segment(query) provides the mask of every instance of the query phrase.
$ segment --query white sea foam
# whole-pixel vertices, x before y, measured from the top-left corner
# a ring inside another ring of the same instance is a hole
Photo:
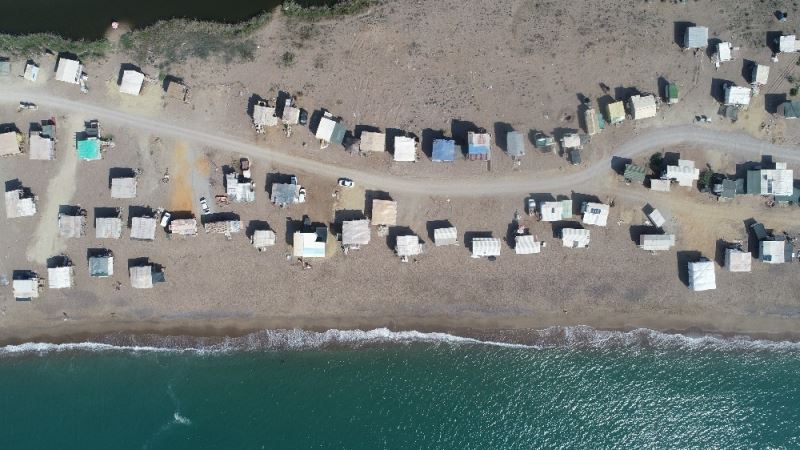
[[[183,425],[191,425],[191,420],[183,416],[177,412],[175,412],[173,418],[174,416],[174,419],[175,423]]]
[[[319,332],[296,329],[288,330],[265,330],[238,337],[212,338],[200,338],[185,336],[156,336],[114,335],[100,339],[96,342],[65,343],[59,344],[35,342],[0,347],[0,355],[37,354],[78,351],[99,352],[111,351],[124,352],[166,352],[208,354],[241,351],[293,350],[314,349],[337,346],[357,347],[378,344],[406,344],[421,343],[455,345],[485,346],[520,349],[585,348],[611,348],[634,349],[645,348],[687,350],[800,351],[800,342],[753,339],[746,336],[725,337],[713,335],[702,335],[692,336],[674,333],[667,333],[641,328],[629,331],[615,331],[599,330],[586,326],[567,327],[551,327],[539,330],[520,330],[506,334],[502,340],[486,340],[437,332],[403,331],[392,331],[387,328],[378,328],[370,330],[339,330],[335,329]]]

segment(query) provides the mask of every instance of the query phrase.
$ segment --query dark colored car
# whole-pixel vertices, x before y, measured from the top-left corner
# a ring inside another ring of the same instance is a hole
[[[299,124],[302,125],[306,125],[308,121],[308,112],[304,109],[301,108],[299,114]]]

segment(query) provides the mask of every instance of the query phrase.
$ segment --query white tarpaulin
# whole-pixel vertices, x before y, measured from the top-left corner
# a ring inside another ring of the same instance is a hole
[[[85,231],[84,227],[85,221],[85,217],[81,215],[71,215],[59,214],[58,220],[59,232],[59,236],[65,238],[79,238],[84,235]]]
[[[18,189],[6,192],[5,193],[5,202],[7,218],[15,218],[31,216],[35,215],[37,210],[34,198],[27,196],[22,189]]]
[[[657,114],[656,98],[652,95],[644,96],[635,95],[631,97],[631,101],[633,112],[633,116],[634,120],[637,120],[655,117]]]
[[[386,146],[386,134],[377,132],[362,131],[360,135],[360,152],[385,152]]]
[[[22,152],[20,148],[18,139],[16,131],[9,131],[0,134],[0,156],[7,156],[21,154]]]
[[[139,96],[144,80],[144,74],[134,70],[125,70],[123,73],[119,92],[131,95]]]
[[[83,66],[77,61],[61,57],[58,62],[56,73],[56,80],[74,84],[79,84]]]
[[[496,256],[500,256],[501,252],[501,240],[497,238],[473,238],[471,244],[473,257]]]
[[[659,210],[655,209],[654,209],[648,214],[647,215],[648,217],[655,227],[662,227],[665,223],[666,221],[662,214],[661,214]]]
[[[725,99],[724,104],[727,105],[740,106],[744,106],[749,105],[751,97],[751,90],[750,88],[735,86],[727,86],[725,90]]]
[[[585,210],[583,216],[583,223],[593,225],[606,226],[610,209],[609,205],[598,203],[589,202],[585,204]]]
[[[516,254],[537,254],[541,252],[541,243],[535,240],[535,237],[531,235],[520,235],[515,237],[515,245],[514,249]]]
[[[130,238],[136,240],[155,240],[156,219],[148,217],[133,217],[131,220],[131,231]]]
[[[48,268],[48,289],[58,289],[71,288],[74,284],[74,269],[71,267],[58,267],[54,268]]]
[[[251,239],[253,246],[261,251],[265,250],[268,246],[274,246],[276,241],[276,237],[274,231],[270,230],[255,230]]]
[[[412,137],[395,136],[394,141],[394,161],[403,162],[412,162],[416,161],[416,142]]]
[[[152,266],[147,265],[143,266],[130,267],[129,271],[130,275],[131,287],[138,289],[153,288],[152,271]]]
[[[689,286],[693,291],[703,291],[716,289],[714,265],[713,261],[699,261],[697,262],[691,262],[688,264]]]
[[[113,178],[111,184],[111,197],[119,199],[128,199],[135,198],[136,196],[137,181],[135,177],[129,177],[125,178]]]
[[[770,67],[769,66],[757,64],[753,69],[752,78],[752,83],[756,85],[766,85],[768,81]]]
[[[374,225],[385,225],[392,226],[396,225],[397,215],[397,202],[386,200],[379,200],[375,199],[372,203],[371,218],[371,223]]]
[[[29,279],[14,279],[12,283],[13,290],[13,294],[16,299],[27,299],[38,298],[39,296],[38,278],[34,277]]]
[[[673,235],[644,234],[640,236],[640,246],[643,250],[652,251],[667,251],[675,245],[675,236]]]
[[[588,247],[590,240],[590,231],[585,229],[565,228],[561,230],[562,244],[563,247],[576,248],[583,248]]]
[[[37,132],[29,134],[29,159],[34,160],[53,160],[55,156],[54,140],[46,137],[43,137]]]
[[[665,192],[669,192],[671,183],[670,180],[658,179],[650,179],[650,186],[651,190],[656,191]]]
[[[412,256],[420,254],[422,251],[422,247],[419,241],[418,236],[414,235],[407,235],[403,236],[397,236],[396,241],[396,251],[399,256]]]
[[[435,246],[456,245],[458,241],[457,240],[457,229],[454,227],[450,227],[446,228],[439,228],[434,230],[434,242]]]
[[[793,52],[798,51],[798,48],[796,39],[796,35],[788,35],[786,36],[781,36],[779,39],[779,52],[784,53],[789,53]]]
[[[370,234],[369,221],[365,219],[361,220],[344,221],[342,224],[342,245],[348,246],[351,245],[367,245],[370,241]]]
[[[102,239],[106,238],[115,239],[119,239],[122,232],[122,223],[121,218],[95,218],[96,239]]]
[[[750,272],[752,263],[752,254],[749,252],[745,252],[735,249],[726,249],[725,258],[725,268],[731,272]]]

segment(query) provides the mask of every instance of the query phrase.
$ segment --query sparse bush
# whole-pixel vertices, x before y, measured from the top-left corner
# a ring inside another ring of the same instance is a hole
[[[357,13],[374,3],[375,0],[336,0],[333,5],[315,5],[311,2],[303,0],[285,0],[282,7],[283,13],[287,16],[303,20],[318,20],[326,18]]]
[[[63,38],[54,34],[46,33],[35,33],[37,34],[18,35],[0,34],[0,50],[6,53],[17,56],[33,56],[43,53],[47,50],[57,53],[64,52],[72,53],[82,58],[103,57],[110,48],[110,44],[107,40],[103,39],[95,41],[75,40],[71,40]]]
[[[790,96],[794,96],[793,97],[798,95],[798,88],[796,87],[794,87],[790,89]]]
[[[290,67],[294,64],[295,60],[295,54],[289,51],[285,51],[281,57],[281,66],[284,67]]]
[[[663,169],[663,157],[662,153],[654,153],[650,159],[650,169],[656,176],[660,176]]]

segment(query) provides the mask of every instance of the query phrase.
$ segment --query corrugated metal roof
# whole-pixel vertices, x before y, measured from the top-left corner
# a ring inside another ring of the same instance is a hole
[[[399,256],[412,256],[416,255],[421,254],[422,248],[418,236],[414,235],[406,235],[402,236],[396,236],[396,251]]]
[[[109,238],[116,239],[120,238],[122,229],[122,222],[120,218],[96,218],[95,221],[96,238],[98,239]]]
[[[688,264],[689,280],[689,287],[694,291],[703,291],[716,289],[714,263],[710,261],[700,261],[696,262],[691,262]]]
[[[735,249],[726,249],[725,256],[725,268],[731,272],[750,272],[752,263],[752,254],[749,252],[745,252]]]
[[[457,244],[457,229],[454,227],[449,227],[447,228],[439,228],[434,230],[434,242],[436,246],[453,245]]]
[[[536,241],[534,236],[530,235],[521,235],[515,237],[515,245],[514,249],[516,254],[536,254],[540,253],[541,249],[541,243]]]
[[[497,238],[473,238],[471,242],[472,251],[472,255],[476,257],[491,256],[499,256],[501,253],[501,240]]]
[[[522,133],[515,131],[507,132],[506,143],[509,155],[518,157],[525,155],[524,140]]]
[[[588,246],[590,242],[590,230],[585,229],[567,228],[561,229],[562,246],[572,248],[584,248]]]
[[[342,224],[342,245],[367,245],[370,241],[370,230],[369,226],[370,224],[368,220],[364,219],[365,220],[360,220],[344,221]]]
[[[708,28],[700,26],[691,26],[686,29],[684,39],[684,46],[687,48],[705,48],[708,44]]]
[[[432,148],[432,160],[438,162],[447,162],[454,161],[455,157],[455,141],[444,139],[437,139],[433,141]]]
[[[133,217],[131,220],[130,238],[136,240],[155,240],[156,219],[148,217]]]

